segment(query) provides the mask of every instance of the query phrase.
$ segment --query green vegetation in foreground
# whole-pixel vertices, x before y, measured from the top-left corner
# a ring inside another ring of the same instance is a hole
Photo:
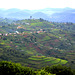
[[[36,71],[30,68],[31,67],[26,67],[22,66],[18,63],[15,63],[7,61],[0,61],[0,75],[74,75],[75,74],[75,70],[72,69],[68,67],[60,65],[55,65],[50,67],[48,66],[43,68],[39,70],[36,70]]]

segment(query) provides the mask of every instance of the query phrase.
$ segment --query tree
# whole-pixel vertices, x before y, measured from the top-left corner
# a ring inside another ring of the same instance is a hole
[[[45,69],[46,72],[58,75],[73,75],[73,73],[71,69],[71,68],[65,66],[59,65],[55,65],[50,67],[48,65]]]
[[[70,62],[74,64],[74,61],[72,61]]]
[[[3,40],[7,40],[6,36],[5,38],[4,36]]]
[[[32,69],[28,67],[24,67],[19,64],[14,63],[6,61],[1,61],[0,64],[0,75],[35,75],[35,73]]]
[[[44,21],[44,19],[40,18],[40,22]]]
[[[32,19],[32,16],[30,16],[30,19]]]

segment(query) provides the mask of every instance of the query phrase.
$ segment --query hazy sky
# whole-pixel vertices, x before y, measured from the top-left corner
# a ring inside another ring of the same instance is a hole
[[[36,10],[34,9],[38,10],[36,9],[50,8],[62,8],[66,7],[75,8],[75,0],[0,0],[0,8],[10,9],[11,8],[16,8],[23,9]]]

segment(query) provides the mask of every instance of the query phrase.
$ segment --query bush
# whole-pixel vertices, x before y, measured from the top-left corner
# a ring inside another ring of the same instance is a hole
[[[48,65],[45,69],[46,72],[58,75],[73,75],[73,73],[71,69],[71,68],[65,66],[59,65],[55,66],[57,65],[55,65],[50,67]]]
[[[0,75],[75,75],[75,70],[71,70],[71,68],[65,66],[59,65],[55,66],[55,65],[50,67],[48,66],[44,68],[39,71],[35,71],[28,67],[24,67],[17,63],[14,63],[6,61],[1,61],[0,64]]]
[[[42,70],[36,72],[36,75],[56,75],[54,74],[49,73],[44,70],[40,69]]]
[[[28,67],[24,67],[19,64],[16,64],[11,62],[5,61],[1,61],[0,64],[0,75],[35,75],[35,73],[32,69]]]

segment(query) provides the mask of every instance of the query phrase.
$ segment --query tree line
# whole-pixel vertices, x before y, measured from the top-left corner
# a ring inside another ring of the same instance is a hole
[[[29,67],[25,67],[18,63],[14,63],[9,61],[0,61],[0,75],[75,75],[75,68],[74,70],[69,67],[64,66],[60,65],[58,65],[48,66],[36,71],[33,69]]]

